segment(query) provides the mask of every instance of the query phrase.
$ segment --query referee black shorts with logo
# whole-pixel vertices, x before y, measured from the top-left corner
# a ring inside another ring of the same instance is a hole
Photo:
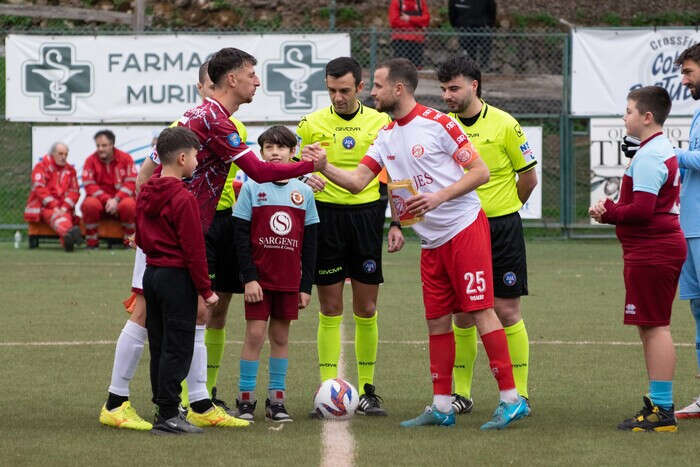
[[[212,284],[212,290],[217,292],[234,293],[243,293],[244,289],[239,276],[239,267],[233,239],[233,227],[232,208],[216,211],[214,218],[205,236],[206,252],[209,276]]]
[[[522,223],[519,212],[506,215],[488,218],[490,227],[491,237],[494,291],[494,296],[500,298],[516,298],[528,294],[526,254],[525,244]]]
[[[380,209],[380,201],[357,205],[340,205],[316,201],[316,205],[320,221],[318,235],[317,264],[315,283],[319,285],[329,285],[344,281],[346,277],[368,284],[379,284],[383,282],[381,255],[383,234],[384,214]]]

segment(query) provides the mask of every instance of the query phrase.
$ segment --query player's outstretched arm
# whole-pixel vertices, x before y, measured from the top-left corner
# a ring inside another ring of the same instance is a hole
[[[348,171],[340,169],[327,162],[325,150],[317,144],[305,146],[302,150],[302,157],[305,159],[313,160],[315,165],[321,165],[320,172],[333,182],[354,194],[356,194],[363,190],[377,175],[368,167],[362,163],[358,165],[356,169],[352,171]]]

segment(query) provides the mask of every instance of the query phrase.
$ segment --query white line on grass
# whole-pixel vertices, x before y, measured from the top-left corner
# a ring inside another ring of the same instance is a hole
[[[322,439],[321,467],[352,467],[354,464],[354,458],[355,442],[349,427],[350,421],[346,420],[343,421],[323,420]],[[344,378],[344,369],[345,363],[342,346],[338,363],[337,372],[339,378]],[[341,342],[345,343],[347,341],[342,341],[343,328],[341,325]]]
[[[51,341],[19,342],[0,342],[0,347],[16,347],[71,346],[110,345],[115,345],[117,341],[111,340],[96,340],[94,341]],[[642,342],[626,341],[590,341],[586,340],[576,341],[553,340],[549,341],[530,341],[530,345],[559,345],[582,346],[592,345],[609,346],[639,346]],[[427,345],[429,341],[421,340],[380,340],[378,344],[403,345]],[[316,340],[301,340],[299,341],[290,341],[290,345],[316,345]],[[675,343],[675,347],[695,347],[695,343]],[[242,345],[244,341],[234,340],[227,340],[226,344],[235,344]],[[343,345],[354,345],[354,341],[341,340]]]

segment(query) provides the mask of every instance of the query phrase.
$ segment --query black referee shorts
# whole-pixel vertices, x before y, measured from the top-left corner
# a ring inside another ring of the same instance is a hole
[[[233,227],[232,208],[216,211],[214,218],[205,236],[206,253],[208,266],[209,277],[212,283],[212,291],[228,293],[243,293],[244,289],[239,276],[239,267],[233,237]]]
[[[349,206],[326,203],[316,201],[316,205],[320,221],[318,235],[317,266],[315,280],[316,285],[330,285],[343,281],[348,277],[366,284],[379,284],[383,282],[381,257],[384,219],[384,212],[380,210],[382,205],[381,201]]]
[[[528,295],[526,253],[522,223],[519,212],[506,215],[488,218],[491,236],[492,256],[494,287],[494,296],[500,298],[516,298],[521,296]]]

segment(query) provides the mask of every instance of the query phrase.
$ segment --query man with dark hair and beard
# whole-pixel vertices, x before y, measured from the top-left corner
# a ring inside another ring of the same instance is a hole
[[[696,349],[699,372],[698,377],[700,377],[700,215],[696,212],[700,202],[700,107],[694,113],[689,134],[689,145],[687,149],[676,148],[675,150],[682,176],[682,180],[680,196],[680,221],[687,245],[687,256],[682,269],[679,283],[680,293],[680,298],[690,300],[690,306],[696,325]],[[680,67],[682,78],[682,83],[690,92],[693,100],[700,100],[700,42],[688,48],[679,55],[675,63]],[[686,407],[676,412],[677,418],[700,418],[700,396]]]
[[[520,309],[520,297],[528,294],[526,256],[522,224],[518,211],[528,199],[537,182],[535,167],[538,162],[518,122],[509,114],[486,103],[481,97],[481,73],[477,65],[467,57],[459,56],[450,59],[440,65],[437,72],[443,99],[455,119],[490,169],[490,180],[476,190],[489,221],[494,279],[495,311],[505,330],[516,384],[519,394],[528,399],[527,381],[529,358],[529,340]],[[454,321],[456,352],[454,376],[455,388],[453,407],[456,413],[470,413],[473,406],[471,391],[473,368],[477,352],[476,330],[470,313],[456,313]]]

